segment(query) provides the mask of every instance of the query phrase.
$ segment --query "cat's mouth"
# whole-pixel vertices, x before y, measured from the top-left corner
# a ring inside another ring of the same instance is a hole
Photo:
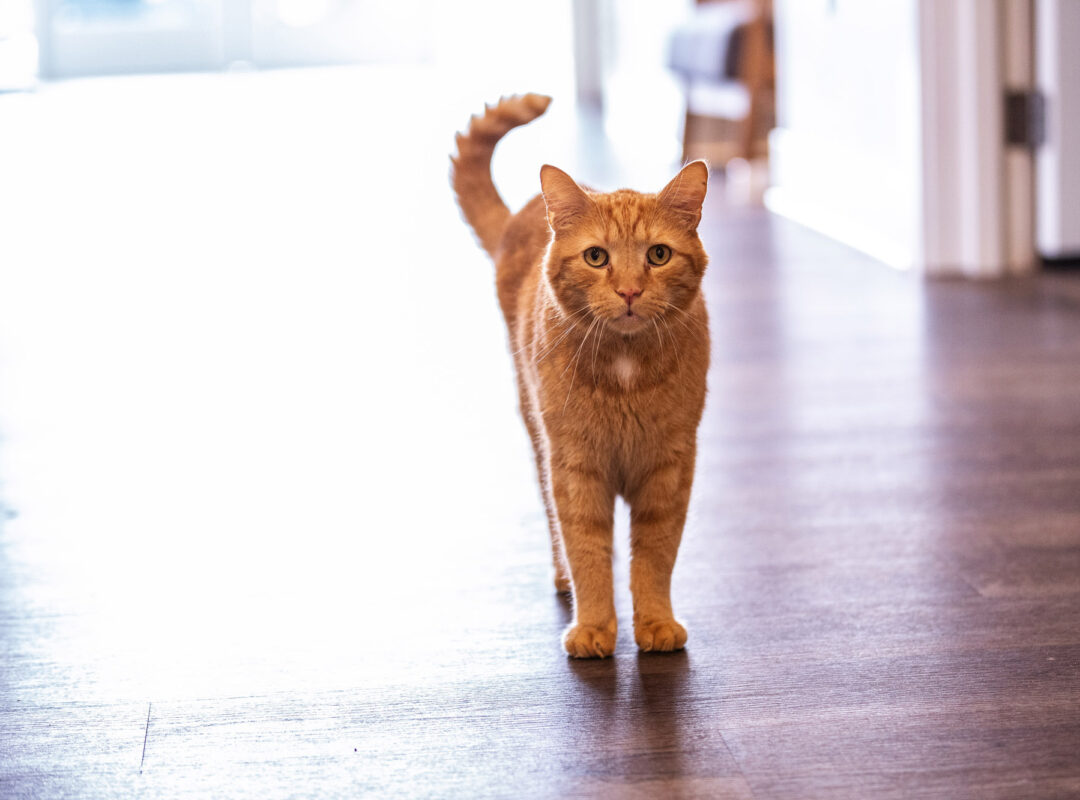
[[[612,326],[621,332],[627,333],[636,330],[644,325],[645,319],[640,313],[628,308],[625,312],[611,320]]]

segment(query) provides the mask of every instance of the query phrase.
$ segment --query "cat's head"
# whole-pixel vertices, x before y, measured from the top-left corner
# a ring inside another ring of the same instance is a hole
[[[541,170],[541,181],[548,221],[553,233],[546,264],[546,277],[558,303],[566,313],[591,317],[628,336],[653,325],[653,320],[684,311],[698,293],[708,259],[697,234],[709,171],[702,160],[688,164],[665,188],[655,195],[623,190],[607,193],[585,192],[567,173],[547,164]]]

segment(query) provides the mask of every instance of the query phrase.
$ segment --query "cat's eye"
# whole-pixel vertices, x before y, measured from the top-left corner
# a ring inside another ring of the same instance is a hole
[[[672,252],[669,246],[661,244],[650,246],[647,256],[649,263],[654,266],[661,266],[667,263],[670,259]]]
[[[589,266],[597,268],[606,266],[609,260],[609,255],[605,249],[598,247],[590,247],[584,251],[583,256],[585,261]]]

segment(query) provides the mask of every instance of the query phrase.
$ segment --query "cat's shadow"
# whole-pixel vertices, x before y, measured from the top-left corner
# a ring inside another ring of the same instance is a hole
[[[647,706],[654,705],[658,699],[662,702],[681,696],[691,671],[690,658],[686,649],[670,653],[636,653],[637,681],[636,692]],[[619,662],[626,666],[630,660],[615,657],[601,659],[567,659],[570,671],[580,684],[598,699],[616,697],[618,686],[617,675]],[[573,619],[572,596],[568,593],[558,593],[555,598],[557,616],[562,625],[569,625]],[[625,648],[628,642],[620,641],[618,646]],[[634,646],[632,636],[628,645]]]
[[[616,658],[592,659],[577,659],[567,657],[567,663],[570,671],[579,685],[586,689],[596,700],[608,700],[614,697],[617,691]],[[556,615],[561,625],[567,627],[573,620],[573,605],[571,593],[557,593],[555,597]]]
[[[600,708],[609,709],[610,705],[607,701],[613,700],[616,696],[618,689],[616,658],[610,657],[601,659],[579,659],[571,658],[567,659],[570,671],[580,686],[584,688],[594,701],[602,701]]]

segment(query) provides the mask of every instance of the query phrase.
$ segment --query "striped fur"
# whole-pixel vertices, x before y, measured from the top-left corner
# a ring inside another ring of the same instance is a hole
[[[514,353],[521,411],[532,442],[550,529],[556,588],[573,592],[575,617],[562,640],[571,657],[604,657],[613,653],[617,634],[611,565],[614,502],[621,495],[631,509],[631,579],[635,639],[642,650],[671,651],[686,644],[686,630],[672,615],[670,584],[693,481],[697,429],[704,403],[709,354],[707,318],[700,288],[707,258],[696,231],[709,173],[702,161],[688,165],[656,195],[623,190],[605,194],[584,190],[562,171],[546,165],[541,170],[542,192],[512,216],[494,190],[489,169],[491,152],[502,134],[544,111],[548,99],[529,95],[506,99],[473,120],[466,135],[460,136],[453,180],[464,215],[495,262],[498,295]],[[670,249],[670,259],[658,266],[648,260],[657,244]],[[602,266],[590,266],[585,257],[594,248],[602,248],[609,258]]]
[[[486,106],[483,115],[472,117],[467,131],[456,136],[458,154],[451,158],[451,181],[463,213],[485,250],[492,255],[511,214],[499,195],[491,179],[490,164],[496,143],[510,130],[534,120],[546,111],[552,98],[536,94],[526,94],[501,99],[495,106]]]

